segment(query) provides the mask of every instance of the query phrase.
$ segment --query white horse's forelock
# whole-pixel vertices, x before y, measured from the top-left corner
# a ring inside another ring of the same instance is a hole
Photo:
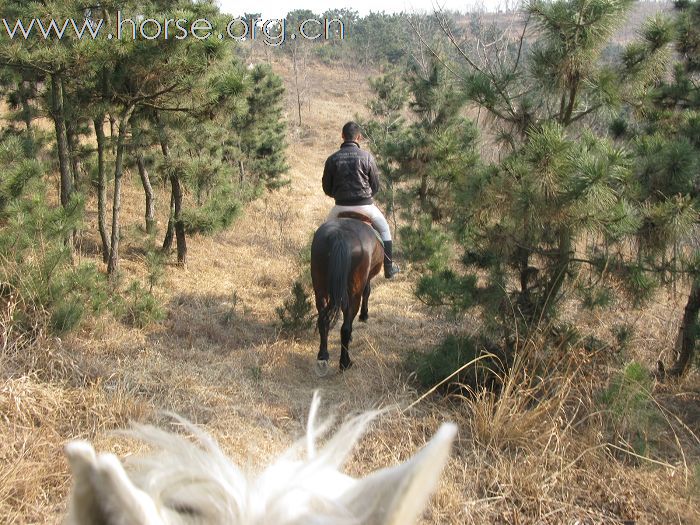
[[[194,440],[147,425],[135,425],[126,434],[149,444],[155,450],[152,454],[127,459],[131,474],[127,475],[120,462],[111,454],[96,454],[87,442],[71,442],[65,446],[74,479],[66,525],[118,524],[131,525],[220,524],[243,525],[408,525],[417,519],[434,489],[456,433],[456,426],[444,424],[428,445],[408,462],[375,472],[362,479],[354,479],[340,470],[369,424],[380,412],[369,412],[347,419],[318,451],[315,443],[333,426],[330,419],[316,425],[320,398],[315,394],[311,405],[306,436],[258,475],[243,471],[231,462],[207,433],[176,415],[172,415],[192,436]]]

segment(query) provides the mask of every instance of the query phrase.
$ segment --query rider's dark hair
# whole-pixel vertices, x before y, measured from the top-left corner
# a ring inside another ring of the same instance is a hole
[[[357,139],[361,132],[361,128],[356,122],[350,121],[345,124],[342,129],[342,135],[345,140],[351,141]]]

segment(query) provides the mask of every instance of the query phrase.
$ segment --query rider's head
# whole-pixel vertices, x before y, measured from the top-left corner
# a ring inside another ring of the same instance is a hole
[[[356,123],[352,121],[345,123],[342,129],[342,136],[343,140],[348,141],[357,141],[362,138],[360,126]]]

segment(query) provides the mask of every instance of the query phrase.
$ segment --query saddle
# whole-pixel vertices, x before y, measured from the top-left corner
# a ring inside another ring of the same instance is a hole
[[[377,238],[380,242],[383,247],[384,243],[378,231],[374,227],[370,218],[362,213],[353,211],[347,211],[338,213],[337,218],[346,218],[358,220],[365,223],[371,227],[373,232]]]
[[[351,211],[339,212],[337,216],[339,218],[348,218],[362,221],[371,226],[372,224],[371,219],[367,216],[359,212]]]

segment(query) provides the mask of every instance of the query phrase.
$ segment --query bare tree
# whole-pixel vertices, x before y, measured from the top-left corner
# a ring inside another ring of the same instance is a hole
[[[298,114],[298,125],[302,127],[302,111],[303,105],[307,97],[308,83],[308,74],[306,65],[307,55],[306,46],[300,44],[297,38],[291,45],[291,52],[293,64],[294,77],[294,81]]]

